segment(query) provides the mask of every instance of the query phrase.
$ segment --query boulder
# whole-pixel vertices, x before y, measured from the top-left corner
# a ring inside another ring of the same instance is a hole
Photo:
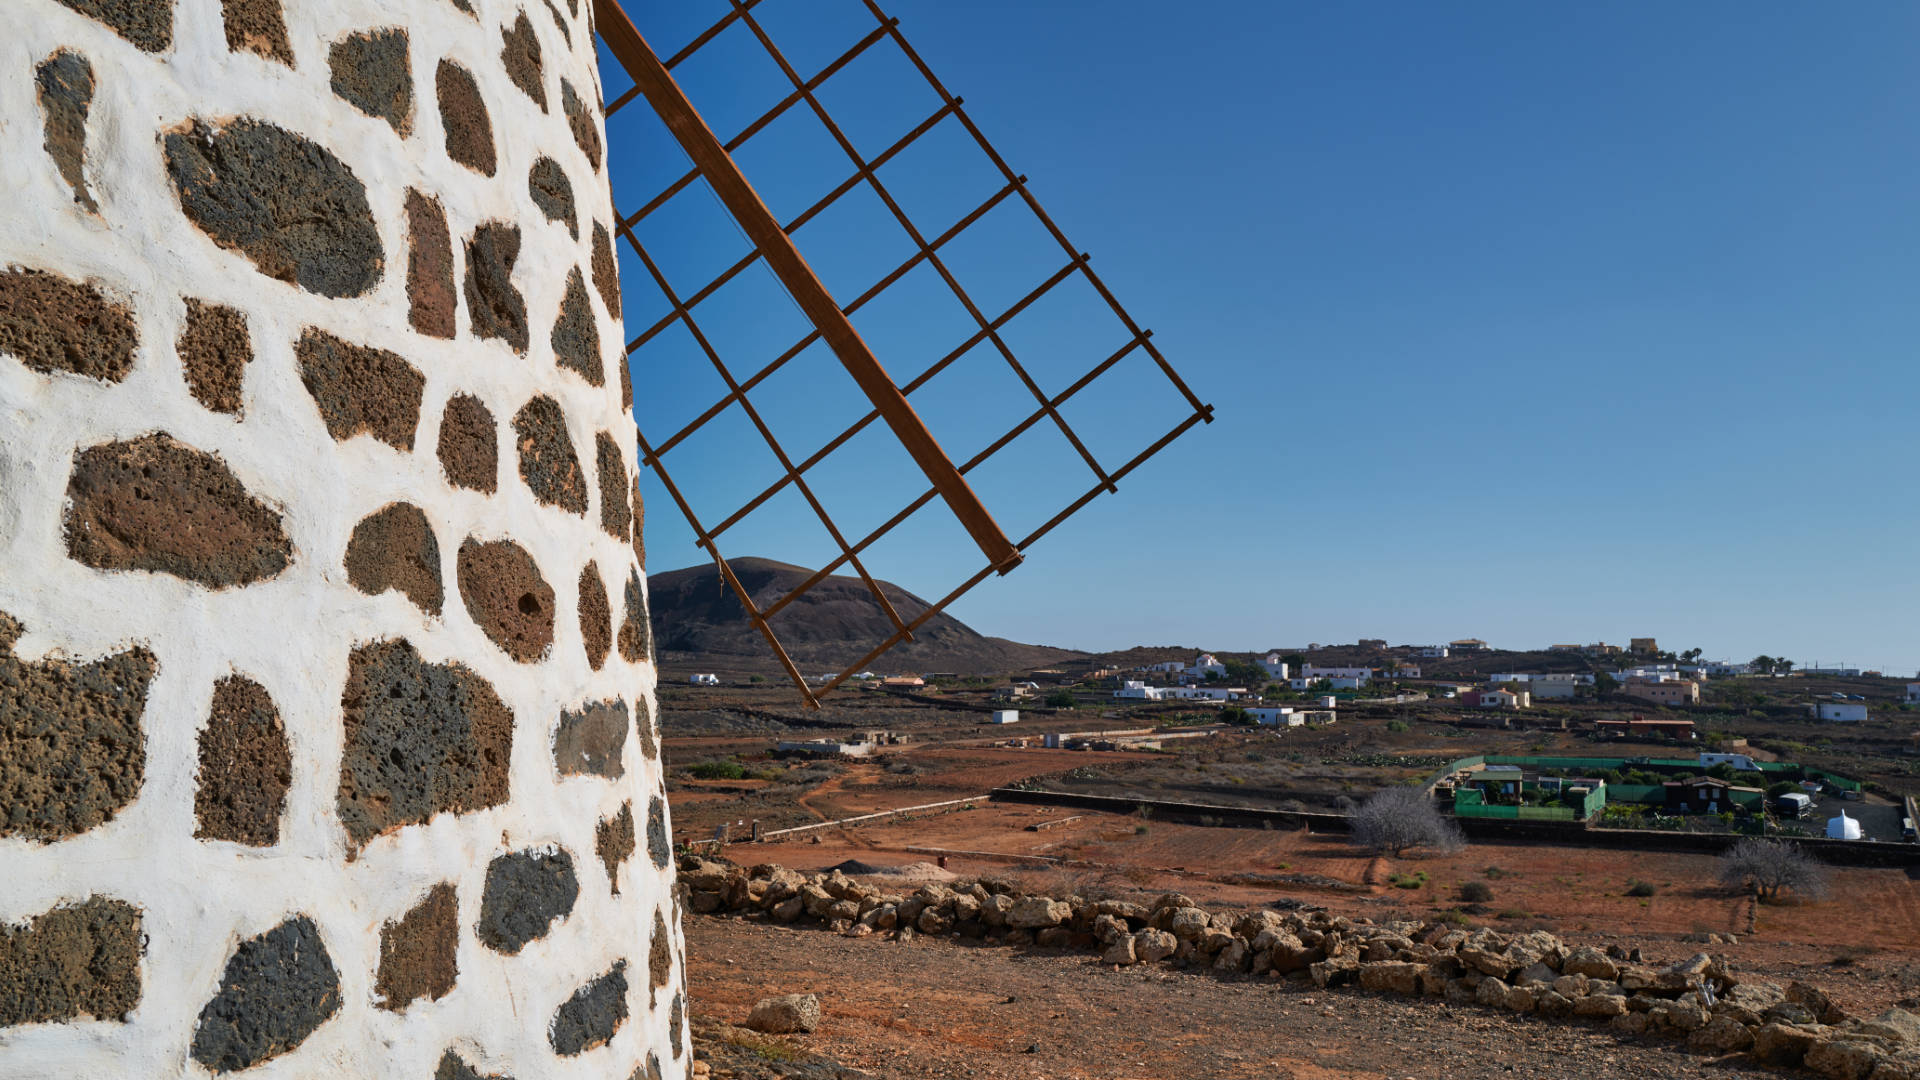
[[[725,864],[702,859],[696,856],[682,861],[678,879],[692,890],[721,891],[727,887],[729,878],[737,869]]]
[[[763,897],[763,903],[776,903],[800,892],[807,883],[805,878],[795,871],[780,867],[772,867],[767,874],[767,882],[766,891]]]
[[[1071,905],[1066,902],[1039,896],[1026,896],[1014,901],[1006,916],[1006,924],[1018,929],[1034,929],[1056,926],[1068,920],[1072,913]]]
[[[1228,943],[1218,951],[1213,965],[1215,970],[1226,973],[1239,973],[1247,970],[1252,952],[1247,943],[1237,937],[1230,937]]]
[[[845,921],[850,923],[858,918],[860,914],[858,903],[850,900],[839,900],[831,903],[825,913],[825,917],[836,922]]]
[[[1636,1036],[1644,1034],[1651,1026],[1647,1013],[1631,1011],[1607,1020],[1607,1027],[1622,1034]]]
[[[1015,902],[1012,898],[1004,893],[993,893],[988,900],[982,902],[979,918],[988,927],[1004,927],[1008,925],[1008,918]]]
[[[1137,932],[1132,939],[1135,956],[1142,962],[1150,963],[1159,961],[1173,955],[1178,945],[1177,939],[1170,933],[1160,930],[1148,929]]]
[[[961,894],[955,896],[952,901],[952,907],[953,917],[956,922],[977,919],[981,912],[981,902],[970,894]]]
[[[1786,989],[1784,998],[1787,1002],[1804,1006],[1823,1024],[1836,1024],[1846,1019],[1845,1013],[1822,990],[1794,980]]]
[[[1199,951],[1206,955],[1214,955],[1226,947],[1230,943],[1243,943],[1228,931],[1210,925],[1195,942]]]
[[[801,897],[793,896],[773,905],[770,909],[770,914],[777,922],[790,923],[801,917],[805,910]]]
[[[944,935],[953,929],[953,918],[939,907],[929,906],[922,910],[915,924],[918,930],[922,933],[933,935]]]
[[[1210,917],[1204,910],[1193,907],[1175,909],[1168,919],[1167,930],[1183,940],[1195,940],[1210,927]]]
[[[1035,934],[1035,946],[1041,948],[1060,949],[1069,947],[1072,943],[1074,933],[1070,928],[1063,926],[1056,926],[1038,929]]]
[[[819,918],[827,917],[827,913],[830,907],[837,902],[828,891],[819,885],[809,883],[801,887],[796,894],[809,914]]]
[[[1868,1042],[1845,1039],[1814,1042],[1807,1050],[1804,1057],[1805,1067],[1833,1080],[1867,1080],[1884,1057],[1879,1048]]]
[[[1098,914],[1095,919],[1092,932],[1099,942],[1110,943],[1122,937],[1131,937],[1131,932],[1126,920],[1111,914]]]
[[[1574,999],[1551,989],[1535,991],[1535,1011],[1541,1015],[1556,1018],[1568,1016],[1573,1012]]]
[[[1765,1009],[1762,1014],[1763,1021],[1794,1025],[1813,1025],[1819,1023],[1819,1017],[1815,1012],[1804,1005],[1792,1002],[1782,1001]]]
[[[725,898],[723,892],[708,890],[694,890],[690,893],[689,906],[694,913],[707,914],[721,910],[724,905]]]
[[[1368,990],[1412,995],[1420,993],[1422,988],[1422,977],[1428,970],[1428,965],[1393,961],[1361,963],[1358,976],[1361,987]]]
[[[1688,1044],[1695,1049],[1723,1053],[1745,1051],[1754,1045],[1754,1034],[1748,1026],[1726,1016],[1718,1016],[1689,1036]]]
[[[1797,1026],[1773,1022],[1764,1025],[1754,1031],[1753,1057],[1763,1062],[1786,1064],[1799,1064],[1807,1052],[1819,1039],[1817,1032]]]
[[[1881,1061],[1870,1075],[1868,1080],[1917,1080],[1920,1076],[1920,1062],[1908,1061],[1901,1062]]]
[[[1355,980],[1361,965],[1357,959],[1351,956],[1337,956],[1311,964],[1309,970],[1315,985],[1324,988],[1331,988],[1345,985]]]
[[[1559,973],[1545,963],[1536,962],[1516,973],[1513,978],[1514,985],[1545,985],[1550,984],[1560,977]]]
[[[1591,994],[1573,1002],[1573,1011],[1575,1015],[1591,1017],[1608,1018],[1624,1015],[1630,1011],[1625,998],[1617,995]]]
[[[1707,953],[1701,952],[1670,966],[1659,973],[1656,978],[1656,984],[1659,989],[1676,992],[1698,987],[1707,978],[1714,961]]]
[[[1612,981],[1620,974],[1617,965],[1598,949],[1583,946],[1573,949],[1562,962],[1561,970],[1564,975],[1577,975]]]
[[[1920,1016],[1898,1008],[1890,1008],[1871,1021],[1863,1021],[1858,1028],[1862,1033],[1882,1038],[1894,1043],[1920,1043]]]
[[[1569,999],[1575,999],[1586,995],[1589,991],[1590,979],[1586,974],[1564,974],[1554,980],[1551,984],[1553,991]]]
[[[1630,964],[1620,965],[1616,980],[1622,988],[1630,992],[1655,988],[1659,983],[1659,976],[1649,966]]]
[[[1665,1029],[1686,1033],[1697,1031],[1706,1027],[1711,1018],[1707,1010],[1696,1002],[1668,1001],[1654,1005],[1648,1012],[1650,1021]]]
[[[1102,956],[1102,962],[1121,965],[1131,965],[1137,962],[1134,936],[1119,936],[1111,941]]]
[[[759,1032],[777,1034],[807,1033],[816,1030],[821,1022],[822,1012],[819,997],[813,994],[788,994],[763,999],[756,1003],[745,1023],[746,1027]]]
[[[1502,1004],[1507,1010],[1518,1013],[1529,1013],[1535,1010],[1537,1001],[1536,988],[1542,985],[1537,983],[1530,986],[1515,986],[1509,990]]]
[[[1475,1001],[1484,1006],[1496,1007],[1504,1005],[1511,988],[1501,978],[1490,976],[1481,981],[1475,991]]]

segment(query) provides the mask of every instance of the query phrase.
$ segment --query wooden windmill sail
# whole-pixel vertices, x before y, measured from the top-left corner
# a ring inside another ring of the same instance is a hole
[[[669,58],[658,55],[618,0],[594,0],[597,33],[634,85],[605,106],[609,124],[622,109],[650,105],[692,164],[688,172],[636,208],[615,214],[619,234],[665,297],[671,311],[626,345],[629,361],[669,328],[685,328],[720,377],[727,392],[690,423],[671,433],[641,431],[639,450],[690,523],[697,542],[708,554],[809,704],[862,670],[983,580],[1015,569],[1038,540],[1195,425],[1212,420],[1212,407],[1201,402],[1074,247],[1011,168],[874,0],[861,0],[874,27],[811,77],[797,70],[755,10],[770,0],[733,0],[726,15]],[[956,464],[912,406],[912,393],[980,345],[989,345],[1032,397],[1032,410],[979,453]],[[894,380],[849,318],[921,265],[932,268],[968,313],[976,329],[933,365],[903,386]],[[894,629],[870,653],[816,686],[803,677],[769,623],[776,614],[844,567],[860,577]],[[1092,485],[1028,535],[1011,540],[966,477],[1031,428],[1052,424],[1090,471]],[[1008,344],[1007,325],[1056,288],[1077,277],[1090,285],[1125,330],[1117,349],[1065,388],[1049,394]],[[984,557],[984,566],[925,610],[905,619],[862,562],[871,547],[936,498],[946,505]],[[929,487],[879,527],[858,539],[846,536],[809,480],[810,470],[876,421],[883,423],[928,480]],[[875,194],[912,241],[913,255],[858,296],[846,301],[831,294],[794,240],[794,232],[859,187]],[[721,548],[722,535],[787,490],[798,491],[839,549],[839,555],[771,603],[757,603],[731,570]],[[904,211],[878,171],[937,126],[958,124],[999,175],[1002,187],[966,215],[937,233],[927,233]],[[1064,254],[1062,266],[1002,312],[984,311],[942,255],[944,249],[1002,203],[1026,207]],[[848,159],[852,175],[792,221],[779,222],[733,154],[788,111],[804,107],[817,117]],[[822,102],[819,90],[859,57],[875,48],[895,48],[940,102],[939,108],[878,155],[864,157]],[[869,411],[814,453],[797,461],[789,455],[753,400],[768,378],[816,343],[824,343],[867,400]],[[712,525],[697,514],[669,469],[669,455],[726,410],[738,405],[779,462],[781,477]],[[1063,414],[1063,407],[1138,351],[1149,358],[1182,410],[1180,420],[1118,466],[1100,460]],[[696,317],[699,305],[756,262],[765,262],[813,328],[770,363],[743,377],[731,370]],[[723,142],[679,84],[673,71],[729,31],[751,35],[792,87],[769,111]],[[699,180],[704,181],[754,247],[749,254],[697,289],[677,291],[636,229]]]

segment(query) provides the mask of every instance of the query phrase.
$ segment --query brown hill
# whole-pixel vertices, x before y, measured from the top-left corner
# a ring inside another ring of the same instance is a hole
[[[663,665],[699,665],[728,671],[777,672],[778,660],[714,565],[708,564],[650,575],[649,594],[657,650]],[[806,675],[842,670],[891,636],[894,626],[858,577],[835,576],[825,579],[776,615],[772,626],[792,658]],[[1076,660],[1081,653],[982,635],[943,612],[915,631],[915,642],[898,646],[869,665],[879,672],[949,672],[961,675],[995,675]],[[729,566],[758,607],[768,606],[812,576],[806,568],[760,558],[729,559]],[[878,583],[902,619],[910,622],[931,607],[928,602],[890,583]]]

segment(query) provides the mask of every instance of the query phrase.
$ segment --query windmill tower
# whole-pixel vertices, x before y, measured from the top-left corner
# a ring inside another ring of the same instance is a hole
[[[777,610],[842,566],[859,573],[896,628],[875,657],[980,581],[1018,566],[1034,542],[1192,426],[1212,418],[881,11],[854,51],[896,47],[942,102],[934,114],[877,157],[846,147],[853,177],[797,221],[776,221],[732,153],[780,112],[803,105],[838,132],[814,92],[852,57],[802,77],[743,0],[676,55],[658,56],[616,0],[419,0],[400,17],[378,0],[15,0],[0,62],[0,178],[14,201],[0,235],[0,1076],[100,1076],[677,1077],[689,1071],[683,956],[659,753],[636,469],[651,465],[725,574],[719,536],[784,490],[802,491],[841,554],[787,598],[759,606],[726,574],[778,656]],[[754,246],[726,278],[762,262],[813,326],[787,357],[825,341],[871,411],[813,458],[796,460],[760,425],[784,472],[774,487],[711,525],[694,511],[667,462],[717,409],[677,432],[635,437],[629,362],[671,326],[692,332],[744,412],[770,369],[737,379],[702,332],[696,310],[723,282],[679,291],[637,228],[690,183],[709,187]],[[892,209],[917,248],[909,263],[850,300],[822,286],[792,232],[863,183],[885,201],[885,163],[942,122],[962,126],[1004,181],[989,202],[937,233]],[[918,265],[937,268],[979,327],[953,353],[904,383],[888,372],[850,318]],[[864,570],[861,553],[914,513],[937,502],[964,529],[986,566],[922,614],[904,618]],[[981,344],[1003,358],[1033,397],[1032,413],[972,457],[957,462],[919,417],[913,394]],[[944,246],[1001,204],[1029,209],[1060,247],[1065,266],[1003,312],[977,305],[941,259]],[[1038,424],[1057,428],[1089,466],[1094,485],[1020,540],[1008,536],[967,478]],[[845,535],[807,483],[816,460],[876,422],[905,448],[929,487],[865,538]],[[1070,278],[1093,288],[1124,332],[1110,357],[1078,378],[1043,387],[1006,342],[1007,323]],[[723,143],[674,79],[673,68],[725,33],[751,34],[794,84],[774,113]],[[1071,401],[1126,360],[1164,380],[1183,415],[1170,429],[1122,463],[1100,460],[1065,419]],[[693,165],[675,188],[622,214],[614,208],[609,117],[650,106]],[[623,327],[621,265],[660,287],[672,310],[629,340]],[[622,87],[602,87],[596,44],[617,59]]]
[[[637,463],[622,364],[591,10],[583,0],[331,0],[16,0],[0,50],[0,169],[11,204],[0,227],[0,1076],[645,1077],[686,1073],[681,946],[652,707],[653,671],[632,491]]]

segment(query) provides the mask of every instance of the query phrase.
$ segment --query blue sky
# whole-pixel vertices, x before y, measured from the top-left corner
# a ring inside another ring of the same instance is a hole
[[[1025,567],[974,590],[953,611],[984,633],[1088,649],[1175,643],[1234,650],[1383,637],[1406,643],[1475,636],[1509,648],[1641,636],[1739,659],[1762,652],[1911,673],[1920,663],[1920,479],[1920,363],[1920,6],[1905,3],[1349,4],[894,0],[885,7],[1121,299],[1217,415],[1034,547]],[[997,355],[978,348],[912,398],[953,457],[966,457],[1031,407]],[[854,319],[898,382],[908,380],[973,329],[932,276],[917,271]],[[843,303],[911,254],[903,233],[864,190],[798,231],[796,240]],[[1017,538],[1092,481],[1059,436],[1039,428],[972,476],[984,499]],[[936,234],[998,187],[949,120],[881,174],[922,228]],[[779,217],[790,218],[850,172],[810,114],[795,110],[736,155]],[[817,345],[754,394],[767,424],[801,457],[865,410],[849,380]],[[1126,339],[1088,294],[1067,292],[1009,326],[1008,339],[1045,389],[1056,390]],[[736,407],[666,459],[709,521],[771,483],[778,469]],[[823,99],[870,157],[937,105],[884,44],[828,84]],[[877,428],[822,463],[816,490],[848,532],[862,534],[926,487]],[[954,271],[993,313],[1064,261],[1030,222],[997,210],[952,250]],[[1068,416],[1105,463],[1125,459],[1183,412],[1150,367],[1124,364]],[[753,371],[798,339],[805,323],[758,267],[696,312],[732,368]],[[738,28],[675,72],[724,139],[778,99],[782,78]],[[747,249],[709,194],[695,187],[643,224],[641,234],[676,287],[688,292]],[[671,330],[635,359],[641,430],[663,439],[724,392],[690,336]],[[873,553],[873,572],[932,598],[981,563],[937,503]],[[807,76],[873,26],[858,0],[764,0],[756,11]],[[634,108],[609,124],[616,202],[631,210],[686,168],[658,123]],[[836,549],[791,491],[723,537],[723,551],[818,565]],[[647,473],[649,566],[656,571],[703,561],[675,506]],[[721,0],[630,7],[662,54],[726,11]],[[631,337],[666,309],[637,259],[622,260]],[[609,97],[627,84],[609,64]]]

